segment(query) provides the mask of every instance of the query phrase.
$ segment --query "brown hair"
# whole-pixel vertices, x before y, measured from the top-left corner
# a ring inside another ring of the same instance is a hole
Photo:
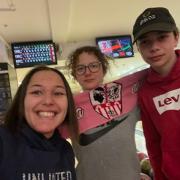
[[[20,86],[19,86],[14,98],[10,107],[6,114],[5,119],[5,126],[6,126],[13,132],[19,132],[22,127],[22,126],[26,121],[24,105],[24,101],[26,94],[28,84],[29,84],[32,77],[35,73],[42,71],[52,71],[56,73],[62,79],[64,83],[67,95],[68,103],[68,108],[67,113],[65,119],[63,123],[67,124],[68,127],[72,137],[73,138],[77,139],[78,137],[78,124],[76,116],[75,107],[72,93],[68,83],[64,76],[61,72],[54,68],[51,68],[47,66],[43,65],[39,66],[38,66],[29,71],[27,75],[24,78]]]

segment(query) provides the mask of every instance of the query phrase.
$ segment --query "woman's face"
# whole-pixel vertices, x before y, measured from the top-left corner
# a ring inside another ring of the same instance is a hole
[[[63,81],[60,77],[59,75],[52,71],[48,71],[44,70],[38,72],[33,75],[27,87],[27,89],[24,103],[26,120],[30,127],[36,131],[42,134],[47,138],[49,138],[53,135],[54,131],[64,120],[67,112],[68,104],[68,103],[65,86]]]
[[[94,54],[91,54],[84,52],[79,56],[79,59],[76,66],[75,75],[76,80],[78,81],[81,86],[83,90],[91,90],[97,87],[102,84],[104,76],[103,70],[102,66],[100,62]],[[78,70],[82,70],[83,67],[85,70],[83,74],[79,74],[78,71]]]

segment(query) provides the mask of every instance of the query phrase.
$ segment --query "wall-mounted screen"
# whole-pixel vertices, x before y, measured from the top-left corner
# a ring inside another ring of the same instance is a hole
[[[31,67],[35,65],[43,64],[50,65],[57,64],[57,60],[56,53],[55,43],[52,42],[54,41],[34,41],[30,42],[22,42],[12,43],[11,45],[13,57],[14,64],[15,68],[18,68]]]
[[[97,37],[96,39],[96,43],[99,48],[101,51],[103,53],[108,56],[112,58],[123,58],[130,57],[134,56],[134,54],[132,42],[131,35],[118,35],[120,36],[115,36]]]

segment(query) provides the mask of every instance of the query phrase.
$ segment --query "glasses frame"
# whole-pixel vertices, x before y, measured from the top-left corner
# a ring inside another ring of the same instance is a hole
[[[84,75],[86,72],[87,67],[88,69],[91,73],[95,73],[99,71],[102,64],[103,63],[96,61],[98,62],[94,62],[87,64],[89,65],[77,65],[75,69],[75,73],[78,75]],[[93,71],[95,70],[92,70],[92,65],[97,65],[97,70]],[[77,69],[80,67],[83,68],[82,72],[79,73]]]

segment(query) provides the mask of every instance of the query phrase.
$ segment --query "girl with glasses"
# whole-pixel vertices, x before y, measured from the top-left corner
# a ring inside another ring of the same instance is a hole
[[[92,47],[86,46],[88,47],[83,47],[78,49],[73,53],[69,56],[69,61],[68,66],[71,72],[71,75],[75,78],[82,88],[85,91],[93,89],[97,87],[101,84],[103,83],[103,79],[108,69],[108,65],[109,65],[107,57],[105,57],[96,47]]]
[[[138,118],[137,118],[135,113],[132,113],[122,120],[122,118],[97,127],[90,129],[84,133],[80,134],[79,144],[74,142],[73,141],[73,145],[78,162],[76,171],[78,180],[138,180],[140,179],[139,175],[140,171],[139,164],[136,154],[135,139],[134,141],[135,126]],[[69,56],[68,66],[71,74],[74,78],[81,86],[84,91],[89,91],[96,88],[96,99],[100,102],[102,102],[104,98],[103,93],[104,95],[103,88],[99,87],[103,82],[104,77],[109,67],[109,60],[97,47],[89,46],[85,46],[77,49]],[[119,121],[118,125],[115,126],[113,122],[116,122]]]

